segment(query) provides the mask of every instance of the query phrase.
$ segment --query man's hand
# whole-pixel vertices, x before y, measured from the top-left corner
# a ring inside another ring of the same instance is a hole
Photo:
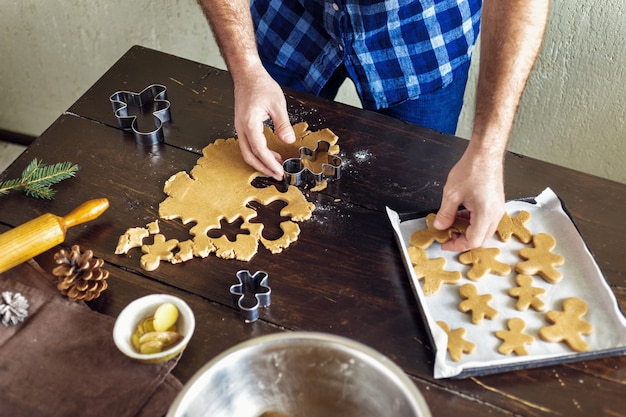
[[[450,227],[458,215],[469,218],[470,224],[465,233],[457,236],[442,245],[442,249],[460,252],[482,246],[492,237],[504,212],[503,166],[500,158],[494,159],[484,155],[474,154],[470,146],[463,156],[451,170],[444,188],[441,206],[434,224],[437,229],[446,229]],[[458,212],[460,204],[466,209]]]
[[[451,226],[461,204],[466,208],[460,214],[469,217],[470,225],[465,234],[442,245],[444,250],[463,251],[484,245],[495,231],[504,211],[503,161],[507,143],[522,93],[539,51],[545,30],[549,8],[549,0],[512,0],[505,2],[494,0],[484,0],[481,21],[481,45],[475,116],[472,137],[464,154],[450,172],[443,193],[442,203],[435,221],[435,227],[443,229]]]
[[[241,151],[244,159],[247,163],[260,172],[281,181],[284,175],[281,155],[269,149],[263,131],[263,122],[269,118],[273,121],[275,133],[279,139],[287,143],[295,142],[295,135],[287,114],[285,98],[281,88],[269,75],[262,67],[249,78],[240,78],[235,85],[235,128],[237,132]]]
[[[250,8],[250,0],[198,0],[211,26],[234,83],[235,105],[235,128],[238,135],[240,148],[245,161],[255,169],[278,180],[282,180],[284,173],[281,156],[269,149],[263,131],[263,124],[267,119],[272,119],[277,137],[287,143],[291,143],[296,139],[288,117],[285,98],[281,88],[271,77],[264,68],[258,54]]]

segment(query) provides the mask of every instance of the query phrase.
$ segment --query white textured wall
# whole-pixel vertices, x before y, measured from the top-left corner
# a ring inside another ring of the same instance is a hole
[[[508,149],[515,152],[625,183],[626,179],[626,2],[622,0],[594,0],[580,1],[558,0],[552,2],[551,13],[543,48],[525,91]],[[471,105],[464,108],[457,135],[464,137],[470,137],[473,113]],[[474,103],[475,89],[470,88],[466,94],[466,103]],[[476,83],[476,75],[474,67],[470,83]]]
[[[110,0],[97,2],[81,0],[0,0],[0,128],[26,134],[38,135],[64,111],[132,45],[138,44],[215,66],[225,68],[209,29],[195,0]],[[524,96],[509,148],[516,152],[626,183],[626,6],[624,0],[596,0],[580,1],[558,0],[552,2],[551,18],[543,50]],[[476,76],[474,67],[458,134],[467,138],[471,129]],[[358,106],[353,87],[346,83],[337,100]]]
[[[97,1],[75,0],[0,0],[0,103],[0,128],[26,134],[39,135],[133,45],[141,45],[218,67],[225,68],[207,23],[195,0],[107,0]]]

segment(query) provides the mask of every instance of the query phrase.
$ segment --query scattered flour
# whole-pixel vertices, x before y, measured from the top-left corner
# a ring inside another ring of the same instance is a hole
[[[366,150],[360,150],[353,153],[353,156],[355,160],[359,163],[363,163],[368,162],[372,159],[375,159],[375,157],[369,150],[365,149]]]

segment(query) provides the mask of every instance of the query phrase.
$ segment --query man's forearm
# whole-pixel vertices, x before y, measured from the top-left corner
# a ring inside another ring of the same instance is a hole
[[[261,64],[258,54],[253,25],[251,17],[249,0],[198,0],[211,27],[223,57],[234,80],[241,74],[249,73],[257,70]]]
[[[495,155],[503,155],[505,150],[522,94],[541,47],[546,26],[549,9],[549,0],[484,0],[483,5],[481,29],[481,45],[479,75],[476,104],[476,111],[472,138],[473,146],[478,146],[482,151],[491,152]]]

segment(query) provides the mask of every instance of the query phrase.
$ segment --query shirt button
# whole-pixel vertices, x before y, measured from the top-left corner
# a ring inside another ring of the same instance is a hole
[[[343,47],[340,43],[338,46],[338,47],[340,51],[343,51],[344,48]]]
[[[339,11],[339,7],[337,3],[333,3],[332,6],[335,11]]]

